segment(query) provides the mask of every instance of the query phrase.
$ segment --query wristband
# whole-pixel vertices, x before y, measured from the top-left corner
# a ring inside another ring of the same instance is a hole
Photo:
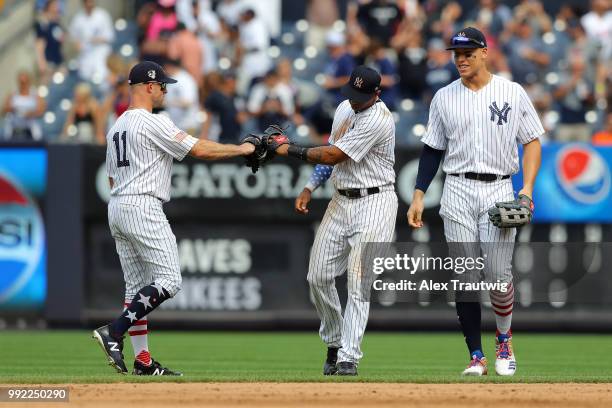
[[[287,152],[289,157],[290,156],[295,157],[301,160],[306,161],[307,161],[307,151],[310,149],[301,146],[290,144]]]

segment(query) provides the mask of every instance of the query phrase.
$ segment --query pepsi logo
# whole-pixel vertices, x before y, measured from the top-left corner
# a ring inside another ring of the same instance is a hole
[[[589,205],[598,203],[606,199],[610,191],[611,179],[610,170],[602,156],[595,150],[583,144],[572,144],[561,149],[557,155],[556,162],[556,172],[559,183],[565,193],[576,202]]]
[[[36,202],[14,181],[10,179],[8,175],[0,173],[0,271],[0,305],[10,303],[20,291],[29,281],[39,266],[45,249],[44,235],[44,223]]]

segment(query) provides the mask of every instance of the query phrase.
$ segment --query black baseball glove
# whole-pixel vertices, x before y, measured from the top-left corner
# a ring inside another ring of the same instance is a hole
[[[266,147],[262,141],[261,136],[257,135],[249,134],[241,140],[240,144],[248,143],[253,144],[255,148],[254,152],[247,156],[245,156],[246,166],[251,168],[253,175],[257,172],[259,168],[264,161],[268,153]]]
[[[266,162],[273,159],[276,155],[276,149],[281,146],[285,144],[290,144],[289,139],[285,133],[286,128],[284,129],[277,125],[269,125],[261,136],[262,145],[266,147],[264,148],[267,150],[267,154],[264,160]]]
[[[514,228],[523,226],[531,222],[534,206],[532,201],[528,196],[521,194],[515,200],[504,202],[497,202],[494,207],[488,210],[489,219],[497,228]]]

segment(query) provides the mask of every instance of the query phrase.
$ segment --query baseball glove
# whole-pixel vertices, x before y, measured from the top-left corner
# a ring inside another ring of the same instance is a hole
[[[263,143],[261,137],[257,135],[249,134],[241,140],[240,144],[249,143],[253,144],[255,148],[254,152],[247,156],[245,156],[246,166],[251,168],[252,173],[255,174],[258,170],[261,165],[265,160],[268,153],[266,147]]]
[[[528,196],[521,194],[515,200],[504,202],[497,202],[494,207],[488,210],[489,219],[497,228],[516,228],[527,224],[531,222],[534,206],[532,201]]]
[[[262,143],[267,151],[267,155],[265,158],[266,162],[273,159],[275,157],[277,148],[285,144],[289,144],[290,143],[289,139],[284,132],[285,132],[286,128],[284,129],[277,125],[269,125],[261,136]]]

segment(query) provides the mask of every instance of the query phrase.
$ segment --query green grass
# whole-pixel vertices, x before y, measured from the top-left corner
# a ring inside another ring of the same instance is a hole
[[[516,334],[514,340],[518,361],[518,371],[514,377],[504,378],[494,375],[477,379],[460,377],[459,373],[467,363],[468,357],[461,334],[455,333],[366,333],[363,345],[364,357],[359,367],[359,378],[324,377],[320,374],[324,355],[324,348],[316,333],[188,332],[155,332],[150,337],[150,348],[154,357],[166,365],[184,372],[186,376],[179,378],[146,378],[118,375],[107,365],[101,349],[90,337],[90,331],[0,331],[0,383],[83,383],[173,381],[182,382],[227,381],[239,382],[262,381],[282,382],[329,381],[408,382],[427,383],[476,382],[612,382],[612,367],[610,360],[612,349],[611,335]],[[485,352],[490,359],[494,358],[492,334],[484,334],[483,339]],[[133,361],[131,347],[127,339],[124,352],[129,369]]]

